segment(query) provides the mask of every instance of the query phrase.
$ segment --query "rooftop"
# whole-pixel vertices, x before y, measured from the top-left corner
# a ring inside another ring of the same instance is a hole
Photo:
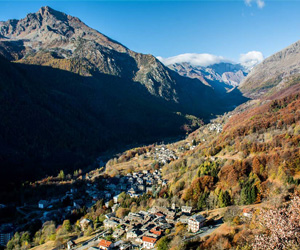
[[[101,239],[98,245],[100,248],[100,246],[107,247],[107,248],[111,246],[112,242],[110,241],[106,241],[108,240]]]
[[[153,243],[157,242],[156,241],[156,239],[151,237],[143,236],[142,240],[146,242]]]

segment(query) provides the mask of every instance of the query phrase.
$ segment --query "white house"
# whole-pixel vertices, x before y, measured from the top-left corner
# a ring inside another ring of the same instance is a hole
[[[38,206],[40,209],[44,209],[47,208],[48,204],[49,203],[45,200],[40,200],[38,204]]]
[[[190,217],[188,221],[188,231],[190,231],[194,233],[198,231],[199,231],[199,230],[203,225],[206,219],[201,215],[194,215]]]
[[[143,248],[146,249],[153,249],[156,243],[157,239],[153,238],[154,237],[143,236],[142,240],[143,242]]]
[[[114,203],[118,203],[118,199],[119,195],[115,195],[113,198]]]
[[[182,206],[181,209],[182,212],[185,213],[190,214],[192,210],[192,207],[186,206]]]

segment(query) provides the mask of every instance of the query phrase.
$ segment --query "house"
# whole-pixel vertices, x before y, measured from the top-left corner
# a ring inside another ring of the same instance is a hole
[[[145,249],[153,249],[156,243],[157,239],[156,239],[152,237],[144,236],[142,237],[143,247]]]
[[[150,232],[155,235],[160,236],[161,236],[162,232],[159,227],[155,227],[151,229]]]
[[[67,242],[67,248],[68,250],[73,249],[76,245],[77,244],[73,241],[71,240]]]
[[[98,245],[99,249],[108,250],[112,249],[113,247],[113,243],[110,241],[104,240],[106,239],[101,239]]]
[[[246,217],[251,218],[252,216],[253,211],[252,210],[248,208],[244,208],[243,211],[243,216]]]
[[[164,216],[165,215],[159,212],[158,212],[154,214],[157,216],[155,217],[159,218],[163,218]]]
[[[112,237],[116,239],[117,238],[121,237],[125,232],[123,229],[118,228],[113,232]]]
[[[111,209],[112,209],[112,211],[114,214],[119,207],[119,204],[114,204]]]
[[[129,191],[128,189],[128,193],[131,195],[136,194],[136,192],[134,188],[132,187]]]
[[[113,198],[114,203],[118,203],[118,199],[119,195],[115,195]]]
[[[182,213],[185,213],[190,214],[192,210],[192,207],[186,206],[182,206],[181,209]]]
[[[85,218],[81,220],[80,223],[81,230],[84,231],[86,229],[87,229],[88,226],[92,224],[92,221],[88,219]]]
[[[176,204],[174,203],[172,203],[171,208],[172,210],[176,210]]]
[[[138,186],[138,190],[143,191],[145,191],[145,186],[141,184],[139,185]]]
[[[47,208],[48,204],[49,203],[45,200],[40,200],[38,204],[38,206],[40,209],[44,209]]]
[[[110,219],[114,217],[115,217],[115,213],[107,213],[109,214],[105,214],[105,218]]]
[[[195,215],[191,216],[188,220],[188,231],[190,231],[194,233],[198,231],[199,231],[199,230],[203,225],[206,219],[201,215]]]
[[[119,224],[117,221],[109,219],[105,219],[103,222],[104,228],[113,228],[113,229],[117,227]]]
[[[134,239],[141,235],[143,233],[139,230],[135,229],[132,229],[128,231],[126,237],[127,241],[129,239]]]

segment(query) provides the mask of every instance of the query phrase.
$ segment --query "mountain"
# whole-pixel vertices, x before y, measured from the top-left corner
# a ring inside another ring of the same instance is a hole
[[[198,79],[207,85],[211,85],[207,82],[212,81],[216,81],[221,82],[234,87],[239,85],[242,80],[246,77],[247,73],[247,69],[242,66],[243,65],[223,62],[214,64],[207,66],[201,66],[193,65],[187,62],[177,63],[166,66],[183,76],[194,78]]]
[[[295,43],[271,56],[267,58],[253,69],[240,85],[240,90],[247,96],[253,98],[257,98],[261,97],[265,95],[270,95],[282,90],[288,87],[297,83],[299,79],[300,75],[300,41]]]
[[[47,7],[42,7],[38,12],[28,15],[23,19],[0,22],[0,94],[1,116],[0,143],[1,175],[3,182],[29,179],[56,173],[60,169],[71,170],[87,167],[103,151],[116,149],[131,143],[153,142],[165,137],[181,135],[200,124],[199,118],[206,119],[229,110],[246,100],[238,90],[220,95],[213,87],[207,86],[197,79],[183,77],[166,67],[153,56],[137,53],[86,25],[78,19]]]

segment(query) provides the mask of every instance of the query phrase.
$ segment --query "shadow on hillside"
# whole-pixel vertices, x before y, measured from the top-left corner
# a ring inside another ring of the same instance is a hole
[[[0,57],[0,113],[1,117],[0,130],[0,159],[1,163],[0,174],[0,189],[9,190],[17,183],[26,180],[31,181],[49,175],[57,175],[60,169],[64,169],[66,173],[72,173],[75,169],[92,167],[95,158],[106,150],[121,148],[125,145],[135,143],[151,143],[165,138],[185,134],[180,128],[184,124],[190,122],[183,116],[178,116],[176,112],[188,113],[200,116],[201,112],[206,113],[202,116],[207,120],[211,114],[211,105],[216,104],[213,114],[217,115],[229,110],[243,101],[240,93],[236,92],[224,99],[211,100],[212,90],[202,86],[196,81],[181,80],[180,99],[179,103],[165,101],[164,99],[151,95],[144,86],[137,82],[109,75],[94,72],[93,76],[87,77],[62,70],[49,67],[11,63]],[[196,90],[192,93],[188,93],[191,86]],[[228,107],[227,101],[232,102]],[[200,92],[203,98],[199,98]],[[236,99],[241,100],[236,103]]]

